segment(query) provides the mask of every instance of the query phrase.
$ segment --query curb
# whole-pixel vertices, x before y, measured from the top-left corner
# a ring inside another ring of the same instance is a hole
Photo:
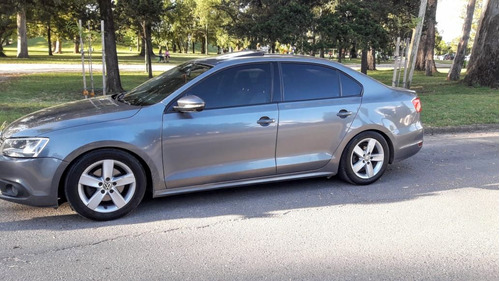
[[[499,132],[499,124],[476,124],[474,125],[457,126],[449,127],[424,127],[424,135],[428,135],[447,134],[460,133],[485,132]]]

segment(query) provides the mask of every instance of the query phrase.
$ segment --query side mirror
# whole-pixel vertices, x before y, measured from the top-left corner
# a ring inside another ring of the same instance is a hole
[[[177,105],[175,107],[174,105],[174,110],[178,112],[197,112],[202,111],[205,107],[205,102],[199,97],[194,95],[190,95],[181,98],[177,101]]]

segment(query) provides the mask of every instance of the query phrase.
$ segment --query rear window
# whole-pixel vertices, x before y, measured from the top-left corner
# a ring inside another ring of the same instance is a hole
[[[342,88],[342,95],[343,97],[348,96],[356,96],[360,95],[362,91],[362,87],[361,86],[357,81],[343,73],[340,73],[340,77]]]
[[[284,101],[291,101],[310,100],[319,99],[324,99],[340,97],[340,91],[339,74],[337,70],[319,65],[294,63],[282,63],[282,68],[284,92]]]

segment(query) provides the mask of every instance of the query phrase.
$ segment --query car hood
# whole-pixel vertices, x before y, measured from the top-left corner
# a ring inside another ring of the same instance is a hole
[[[79,101],[71,102],[40,110],[20,118],[5,128],[4,132],[0,132],[2,138],[13,137],[28,137],[39,136],[52,131],[90,124],[94,124],[114,120],[128,118],[136,114],[141,108],[116,101],[109,96],[104,96],[97,98],[87,99]]]

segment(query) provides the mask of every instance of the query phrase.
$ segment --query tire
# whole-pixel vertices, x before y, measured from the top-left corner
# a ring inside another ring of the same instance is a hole
[[[346,147],[342,155],[339,168],[339,176],[344,180],[350,183],[360,185],[365,185],[370,184],[376,181],[382,176],[386,169],[390,158],[390,151],[387,142],[383,136],[376,132],[369,131],[361,133],[351,140]]]
[[[65,184],[65,193],[68,201],[72,208],[80,215],[86,218],[99,221],[111,220],[119,218],[126,215],[136,208],[143,199],[146,189],[146,178],[144,170],[140,162],[134,157],[123,151],[115,149],[103,149],[94,151],[84,155],[73,164],[67,174]]]

